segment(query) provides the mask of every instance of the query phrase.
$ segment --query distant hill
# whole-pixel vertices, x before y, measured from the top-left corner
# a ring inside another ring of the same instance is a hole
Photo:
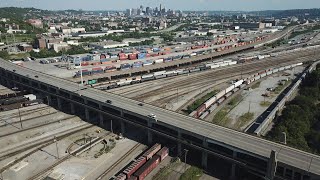
[[[3,18],[9,18],[23,20],[21,19],[34,18],[39,18],[43,16],[44,15],[48,15],[52,14],[52,11],[38,9],[32,8],[26,8],[8,7],[3,7],[5,8],[0,8],[0,17]]]

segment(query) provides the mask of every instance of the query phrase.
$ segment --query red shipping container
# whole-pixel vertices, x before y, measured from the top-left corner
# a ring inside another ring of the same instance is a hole
[[[137,59],[137,54],[130,54],[129,56],[129,60],[133,60]]]
[[[106,59],[106,55],[105,54],[101,54],[100,57],[100,59]]]
[[[163,159],[164,159],[168,156],[169,152],[169,149],[167,147],[163,147],[161,150],[156,153],[156,155],[158,155],[159,156],[161,161],[163,161]]]
[[[128,178],[128,180],[137,180],[138,178],[134,176],[130,176],[132,177]]]
[[[143,154],[142,156],[146,157],[147,161],[148,160],[161,149],[161,145],[157,143],[157,144],[154,145]]]
[[[151,56],[148,52],[148,54],[146,54],[146,57],[150,57]]]
[[[130,178],[132,174],[138,170],[142,165],[146,163],[146,158],[141,156],[142,157],[139,157],[137,161],[134,162],[122,172],[125,174],[126,174],[127,178]]]
[[[151,159],[137,171],[134,175],[140,180],[144,180],[145,177],[153,170],[159,165],[160,161],[160,157],[159,156],[155,156]]]
[[[203,111],[204,112],[206,109],[206,105],[204,104],[200,106],[197,111],[197,116],[199,117]]]

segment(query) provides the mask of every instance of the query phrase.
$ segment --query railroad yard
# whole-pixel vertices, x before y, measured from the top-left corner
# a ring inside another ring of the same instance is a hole
[[[142,109],[148,104],[172,111],[204,121],[246,133],[253,124],[259,126],[263,123],[255,123],[286,89],[293,84],[295,79],[300,77],[313,61],[320,58],[318,40],[320,36],[318,32],[302,35],[289,39],[290,43],[274,48],[263,46],[253,46],[269,40],[275,34],[267,33],[242,32],[237,34],[232,34],[197,43],[119,48],[105,50],[93,51],[88,54],[31,60],[24,62],[14,62],[18,65],[63,79],[78,86],[79,96],[83,96],[80,91],[90,88],[126,97],[140,102],[137,107]],[[135,130],[126,130],[125,135],[121,134],[122,127],[114,131],[112,116],[99,121],[97,116],[86,120],[71,113],[64,106],[71,105],[57,100],[57,106],[62,105],[62,110],[56,107],[40,93],[35,93],[15,87],[10,88],[0,85],[0,180],[41,180],[73,180],[77,179],[94,180],[141,180],[179,179],[182,175],[195,167],[185,162],[188,150],[184,149],[184,154],[178,154],[179,158],[170,156],[178,147],[155,142],[146,146],[146,139]],[[210,171],[202,171],[197,179],[205,180],[216,179],[206,174]],[[157,122],[157,112],[149,112],[148,117]],[[91,112],[87,111],[82,114],[89,117]],[[113,106],[111,99],[104,102]],[[149,129],[142,133],[149,135]],[[104,121],[112,121],[108,126]],[[244,47],[253,45],[250,50]],[[53,92],[63,96],[60,91]],[[231,52],[235,49],[241,49],[237,52]]]

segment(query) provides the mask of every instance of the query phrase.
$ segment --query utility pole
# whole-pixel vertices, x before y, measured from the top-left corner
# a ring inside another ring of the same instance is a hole
[[[184,148],[185,154],[184,160],[185,164],[185,171],[186,169],[187,164],[186,157],[187,159],[187,154],[189,150],[185,149]]]
[[[58,142],[57,138],[58,137],[54,136],[54,140],[56,147],[57,158],[60,159],[59,155]]]
[[[20,108],[18,108],[19,117],[21,129],[23,129],[22,121],[21,117]]]
[[[82,67],[81,62],[82,64],[82,61],[79,57],[80,61],[80,70],[81,82],[81,86],[85,85],[83,84],[83,80]]]
[[[113,120],[111,118],[111,131],[113,134]]]

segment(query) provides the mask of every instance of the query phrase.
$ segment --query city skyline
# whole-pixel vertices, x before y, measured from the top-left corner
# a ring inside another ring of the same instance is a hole
[[[0,7],[8,7],[12,6],[17,7],[33,7],[42,9],[55,10],[75,9],[94,10],[124,10],[142,5],[146,7],[158,7],[161,3],[166,9],[185,10],[200,10],[213,11],[220,10],[229,11],[227,10],[236,11],[243,11],[266,10],[275,10],[296,9],[300,9],[315,8],[320,7],[320,1],[317,2],[313,0],[280,0],[239,0],[235,3],[234,0],[177,0],[173,1],[167,0],[125,0],[111,1],[109,0],[101,2],[101,0],[93,0],[89,1],[83,0],[70,0],[66,1],[58,0],[54,1],[44,0],[0,0]]]

